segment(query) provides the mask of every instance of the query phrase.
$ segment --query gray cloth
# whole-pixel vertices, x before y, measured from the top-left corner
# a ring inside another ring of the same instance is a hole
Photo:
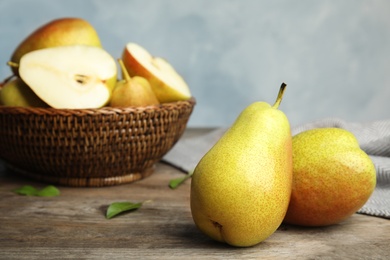
[[[345,129],[353,133],[356,137],[360,146],[371,158],[376,168],[377,174],[377,185],[375,191],[367,202],[358,212],[358,213],[387,218],[390,218],[390,120],[377,121],[373,122],[361,123],[346,122],[337,118],[327,118],[292,128],[292,134],[294,135],[305,130],[316,128],[333,127]],[[183,171],[187,172],[195,168],[195,167],[204,154],[210,149],[226,130],[222,128],[211,131],[204,135],[191,138],[183,138],[164,156],[163,160]]]

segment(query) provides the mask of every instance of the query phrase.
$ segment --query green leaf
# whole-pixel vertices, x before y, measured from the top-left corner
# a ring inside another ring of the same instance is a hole
[[[115,202],[111,204],[110,204],[107,210],[106,214],[106,218],[109,219],[110,219],[119,214],[123,212],[135,210],[141,207],[143,203],[142,202],[138,203],[128,202]]]
[[[60,191],[55,187],[51,185],[47,186],[41,190],[37,192],[36,196],[49,197],[55,196],[59,196],[60,195]]]
[[[38,191],[37,189],[29,185],[26,185],[22,187],[14,190],[14,192],[20,195],[33,196],[35,196]]]
[[[14,192],[20,195],[31,196],[37,196],[46,197],[57,196],[60,194],[59,190],[55,187],[51,185],[47,186],[44,188],[40,190],[37,189],[29,185],[26,185],[22,187],[14,190]]]
[[[188,179],[192,177],[193,173],[193,169],[192,171],[190,171],[183,177],[178,178],[174,179],[173,179],[169,182],[169,186],[171,189],[175,189],[183,183]]]

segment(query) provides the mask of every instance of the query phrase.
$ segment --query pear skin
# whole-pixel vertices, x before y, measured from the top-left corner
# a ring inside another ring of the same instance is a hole
[[[62,18],[53,20],[43,25],[35,30],[22,41],[14,51],[11,57],[10,61],[15,64],[19,64],[21,57],[25,54],[32,51],[45,48],[68,45],[79,44],[101,47],[101,43],[98,34],[92,25],[83,19],[77,18]],[[17,67],[10,66],[15,75],[18,75],[18,71]]]
[[[374,190],[376,183],[376,171],[373,163],[369,156],[360,148],[357,140],[353,134],[347,130],[336,128],[320,128],[301,132],[293,137],[293,182],[291,200],[284,222],[286,223],[305,226],[326,226],[338,223],[344,220],[353,214],[365,204]]]
[[[198,228],[204,233],[215,240],[239,247],[248,247],[259,243],[273,234],[280,225],[286,213],[291,194],[292,170],[292,140],[289,121],[283,112],[278,109],[286,84],[282,84],[276,103],[272,106],[264,102],[255,102],[243,110],[234,123],[208,152],[204,156],[197,165],[192,176],[190,201],[193,220]]]
[[[151,87],[149,82],[143,77],[137,76],[131,78],[126,69],[121,59],[118,59],[119,62],[122,69],[123,79],[116,84],[118,85],[114,88],[110,102],[110,106],[115,107],[143,106],[153,105],[157,105],[160,103],[157,98]]]
[[[28,85],[27,85],[19,78],[14,78],[3,85],[0,92],[0,104],[6,106],[32,107],[48,107],[48,105],[37,96]]]

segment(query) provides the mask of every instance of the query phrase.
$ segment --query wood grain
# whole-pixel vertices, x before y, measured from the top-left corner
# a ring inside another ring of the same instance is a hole
[[[143,180],[134,183],[116,186],[99,188],[76,188],[60,186],[61,195],[57,197],[28,197],[15,194],[13,190],[27,184],[40,188],[48,185],[20,177],[5,169],[0,168],[0,259],[239,259],[390,259],[390,220],[357,214],[340,224],[323,228],[305,228],[288,225],[283,225],[269,238],[256,246],[248,248],[234,248],[211,240],[200,232],[193,223],[189,206],[190,180],[174,191],[168,187],[169,180],[184,174],[168,165],[159,163],[154,174]],[[137,202],[151,200],[138,210],[118,216],[109,220],[105,218],[105,211],[110,203],[120,201],[130,201]],[[201,131],[190,130],[186,134],[196,133]]]

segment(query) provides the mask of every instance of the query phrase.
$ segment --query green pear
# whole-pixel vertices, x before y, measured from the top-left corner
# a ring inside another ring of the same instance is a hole
[[[150,84],[145,78],[138,76],[131,78],[128,73],[124,65],[123,61],[119,58],[119,63],[121,67],[124,79],[118,82],[115,88],[114,88],[110,102],[110,106],[115,107],[141,106],[155,105],[160,104],[155,94],[152,89]]]
[[[30,87],[23,82],[21,78],[14,78],[3,85],[0,94],[0,104],[6,106],[32,107],[48,107],[48,105],[43,101],[32,91]]]
[[[92,25],[83,19],[77,18],[62,18],[53,20],[43,25],[35,30],[20,43],[14,51],[9,62],[19,64],[21,57],[25,54],[32,51],[45,48],[68,45],[81,44],[99,47],[101,47],[101,43],[98,34]],[[18,71],[17,67],[11,66],[12,71],[16,75],[18,75]]]
[[[362,150],[360,149],[358,141],[352,133],[346,130],[338,128],[319,128],[301,132],[293,137],[293,182],[291,200],[284,222],[292,224],[307,226],[325,226],[338,223],[349,217],[364,205],[374,190],[376,183],[376,171],[373,163],[369,156]]]
[[[255,102],[243,110],[234,123],[208,152],[204,156],[197,165],[192,176],[190,202],[193,219],[198,228],[212,239],[239,247],[245,247],[254,245],[264,240],[274,233],[281,224],[287,210],[291,192],[292,172],[292,141],[289,121],[283,112],[278,109],[286,85],[283,82],[275,104],[272,106],[265,102]]]

